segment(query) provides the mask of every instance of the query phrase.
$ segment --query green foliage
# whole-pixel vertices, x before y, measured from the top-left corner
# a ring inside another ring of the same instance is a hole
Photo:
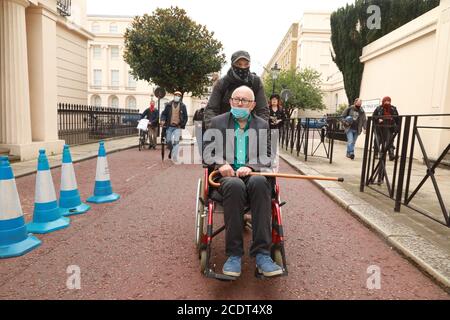
[[[159,8],[150,15],[136,16],[131,27],[125,32],[125,60],[131,67],[136,78],[152,82],[172,93],[175,91],[190,92],[194,95],[200,95],[205,92],[205,87],[210,85],[209,74],[219,71],[225,62],[225,56],[222,52],[223,48],[222,44],[213,38],[214,33],[208,31],[205,26],[199,25],[188,17],[185,10],[175,7],[165,9]]]
[[[359,59],[362,54],[363,47],[380,38],[405,24],[439,5],[440,0],[355,0],[355,3],[341,8],[332,13],[330,22],[331,26],[331,40],[335,54],[333,60],[343,74],[344,78],[344,83],[349,103],[352,103],[360,95],[360,88],[364,66]],[[372,14],[367,12],[369,5],[376,5],[380,7],[381,15],[381,29],[376,29],[370,30],[367,26],[367,21]]]
[[[337,107],[335,114],[337,116],[343,115],[342,114],[348,106],[348,104],[339,104]]]
[[[319,73],[313,69],[306,68],[300,72],[294,69],[281,71],[279,76],[275,84],[275,93],[280,94],[281,90],[288,89],[291,91],[291,95],[285,104],[283,100],[283,105],[289,113],[290,116],[296,107],[297,109],[321,110],[325,109],[322,99],[320,73]],[[270,97],[273,87],[273,82],[270,76],[269,76],[264,79],[264,86],[266,94]]]

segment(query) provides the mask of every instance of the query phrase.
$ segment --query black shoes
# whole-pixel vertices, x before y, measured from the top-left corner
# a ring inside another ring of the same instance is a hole
[[[347,154],[346,157],[352,159],[350,160],[354,160],[355,156],[354,154]]]

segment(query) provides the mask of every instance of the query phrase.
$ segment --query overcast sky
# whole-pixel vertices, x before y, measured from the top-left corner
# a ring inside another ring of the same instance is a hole
[[[227,61],[223,71],[229,69],[229,61],[232,53],[238,50],[246,50],[250,53],[252,61],[250,69],[260,75],[263,70],[263,65],[267,64],[275,50],[278,46],[292,23],[300,20],[304,11],[333,11],[349,2],[353,4],[354,0],[226,0],[107,0],[87,0],[87,14],[125,15],[141,15],[145,13],[151,14],[158,7],[178,6],[186,10],[189,17],[202,25],[206,25],[209,31],[213,31],[216,39],[220,41],[223,45]]]

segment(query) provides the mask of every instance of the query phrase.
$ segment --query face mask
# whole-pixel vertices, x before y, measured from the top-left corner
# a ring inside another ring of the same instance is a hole
[[[180,101],[180,97],[176,96],[174,97],[174,101],[178,103]]]
[[[245,119],[249,117],[250,113],[249,109],[247,108],[232,107],[231,110],[231,112],[232,114],[235,119]]]
[[[246,80],[248,78],[249,74],[249,68],[239,68],[235,66],[232,66],[233,70],[238,77],[243,80]]]

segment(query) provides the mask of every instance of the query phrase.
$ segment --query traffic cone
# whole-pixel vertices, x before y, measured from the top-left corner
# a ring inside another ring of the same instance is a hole
[[[20,256],[32,250],[40,245],[41,241],[32,235],[28,234],[20,202],[12,169],[9,163],[8,157],[2,156],[0,159],[0,258],[6,258]]]
[[[80,194],[79,193],[74,169],[70,152],[68,145],[64,145],[63,154],[61,174],[61,182],[60,193],[59,206],[61,210],[62,215],[66,216],[85,213],[90,210],[90,206],[81,202]]]
[[[39,152],[37,177],[36,178],[35,204],[32,222],[27,224],[28,231],[35,233],[47,233],[68,227],[70,223],[70,219],[61,215],[61,210],[58,206],[55,191],[48,160],[45,154],[45,150],[40,150]]]
[[[96,173],[96,178],[94,190],[94,195],[90,197],[86,200],[87,202],[100,204],[103,203],[113,202],[121,198],[118,194],[112,192],[112,186],[110,180],[110,176],[109,171],[104,144],[104,142],[100,140],[98,155]]]

